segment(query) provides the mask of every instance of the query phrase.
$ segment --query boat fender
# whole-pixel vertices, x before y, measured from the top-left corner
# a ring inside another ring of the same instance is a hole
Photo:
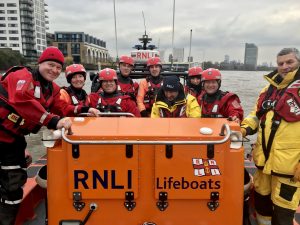
[[[36,179],[37,184],[41,187],[46,189],[47,187],[47,165],[44,165],[44,166],[40,168],[37,174]]]
[[[214,131],[210,128],[206,127],[201,127],[203,128],[199,128],[201,129],[199,130],[201,134],[207,135],[211,135],[213,132]]]

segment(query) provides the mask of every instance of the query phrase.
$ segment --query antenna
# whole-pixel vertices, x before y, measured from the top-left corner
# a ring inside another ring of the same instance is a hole
[[[174,29],[175,15],[175,0],[173,2],[173,19],[172,34],[172,50],[171,65],[171,70],[173,66],[174,56]]]
[[[115,5],[115,0],[113,1],[114,13],[114,18],[115,32],[115,36],[116,48],[116,52],[117,56],[116,61],[118,62],[119,59],[118,54],[118,41],[117,38],[118,40],[117,35],[116,18],[116,14]]]
[[[142,10],[142,14],[144,23],[145,34],[146,36],[146,26],[144,13]]]

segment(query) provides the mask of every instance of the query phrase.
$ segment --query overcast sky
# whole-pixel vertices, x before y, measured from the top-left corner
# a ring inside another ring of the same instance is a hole
[[[276,63],[276,53],[284,47],[295,47],[300,48],[300,0],[216,0],[212,1],[194,0],[175,0],[175,24],[174,47],[179,48],[185,48],[185,58],[189,55],[190,35],[190,30],[193,29],[191,54],[195,61],[223,61],[226,54],[230,55],[230,60],[239,60],[243,63],[245,42],[258,45],[258,62]],[[138,38],[144,34],[143,10],[145,16],[147,33],[153,39],[151,43],[166,51],[167,55],[171,52],[172,38],[173,0],[115,0],[118,43],[119,56],[123,54],[130,54],[132,47],[138,43]],[[115,58],[116,54],[113,0],[74,0],[70,1],[54,0],[45,0],[48,5],[48,11],[50,32],[61,31],[77,31],[84,32],[106,41],[109,54]]]

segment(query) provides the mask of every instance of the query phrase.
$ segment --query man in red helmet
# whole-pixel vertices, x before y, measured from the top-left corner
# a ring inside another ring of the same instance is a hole
[[[201,67],[191,67],[188,71],[188,75],[187,84],[185,87],[185,94],[190,94],[197,98],[201,93],[202,88],[201,81],[201,74],[203,71]]]
[[[117,73],[118,79],[118,90],[122,93],[126,95],[129,95],[135,102],[136,100],[136,95],[138,87],[138,84],[131,79],[130,76],[132,70],[134,66],[134,60],[132,57],[124,55],[123,54],[120,58],[119,63],[119,72]]]
[[[136,117],[140,117],[140,113],[135,103],[130,96],[123,94],[117,90],[117,74],[115,70],[108,68],[101,70],[99,74],[100,86],[103,90],[100,92],[90,94],[90,105],[98,109],[102,112],[123,112],[132,113]]]
[[[221,84],[221,74],[219,70],[212,68],[210,68],[202,72],[202,85],[205,92],[198,97],[198,101],[202,111],[202,117],[221,118],[229,118],[229,119],[239,123],[243,118],[243,109],[240,103],[240,101],[237,95],[233,93],[229,92],[224,92],[220,90]]]
[[[163,81],[163,77],[160,74],[162,69],[162,65],[159,57],[154,57],[147,60],[147,67],[150,71],[150,75],[146,78],[140,81],[138,93],[137,98],[137,105],[142,117],[149,117],[151,113],[152,107],[155,100],[155,97],[159,89],[162,85]]]
[[[68,104],[85,106],[89,106],[89,100],[88,96],[86,92],[83,88],[85,84],[86,76],[86,71],[82,64],[73,64],[71,65],[66,67],[65,74],[67,81],[70,85],[69,87],[64,87],[60,90],[61,98],[62,99],[68,103]]]
[[[48,47],[42,54],[38,60],[39,66],[35,71],[25,67],[14,67],[8,70],[2,77],[0,83],[0,155],[0,225],[13,225],[23,196],[23,191],[22,187],[27,180],[25,150],[27,144],[24,136],[28,134],[38,132],[42,126],[46,126],[50,129],[60,129],[62,128],[69,129],[71,125],[71,120],[62,116],[71,116],[84,111],[83,107],[69,105],[60,99],[60,88],[53,81],[60,75],[64,61],[64,56],[58,48],[54,47]],[[100,113],[97,109],[88,108],[84,109],[94,114]]]

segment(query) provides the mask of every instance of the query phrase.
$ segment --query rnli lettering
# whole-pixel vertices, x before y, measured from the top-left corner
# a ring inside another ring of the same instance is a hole
[[[155,53],[153,52],[137,52],[136,57],[138,59],[148,59],[152,57],[155,57]]]
[[[210,179],[207,181],[201,180],[203,181],[195,181],[197,180],[189,181],[185,180],[184,176],[183,178],[182,176],[180,180],[174,180],[174,177],[164,177],[163,179],[157,178],[156,179],[156,188],[159,189],[220,189],[221,187],[221,182],[219,181],[215,181],[211,179]]]
[[[127,173],[127,182],[123,183],[121,183],[117,178],[122,174],[118,174],[116,170],[105,170],[101,173],[98,171],[94,170],[90,173],[84,170],[74,170],[74,189],[80,189],[78,188],[82,187],[85,189],[98,189],[102,187],[104,189],[132,189],[132,170],[128,170]]]

